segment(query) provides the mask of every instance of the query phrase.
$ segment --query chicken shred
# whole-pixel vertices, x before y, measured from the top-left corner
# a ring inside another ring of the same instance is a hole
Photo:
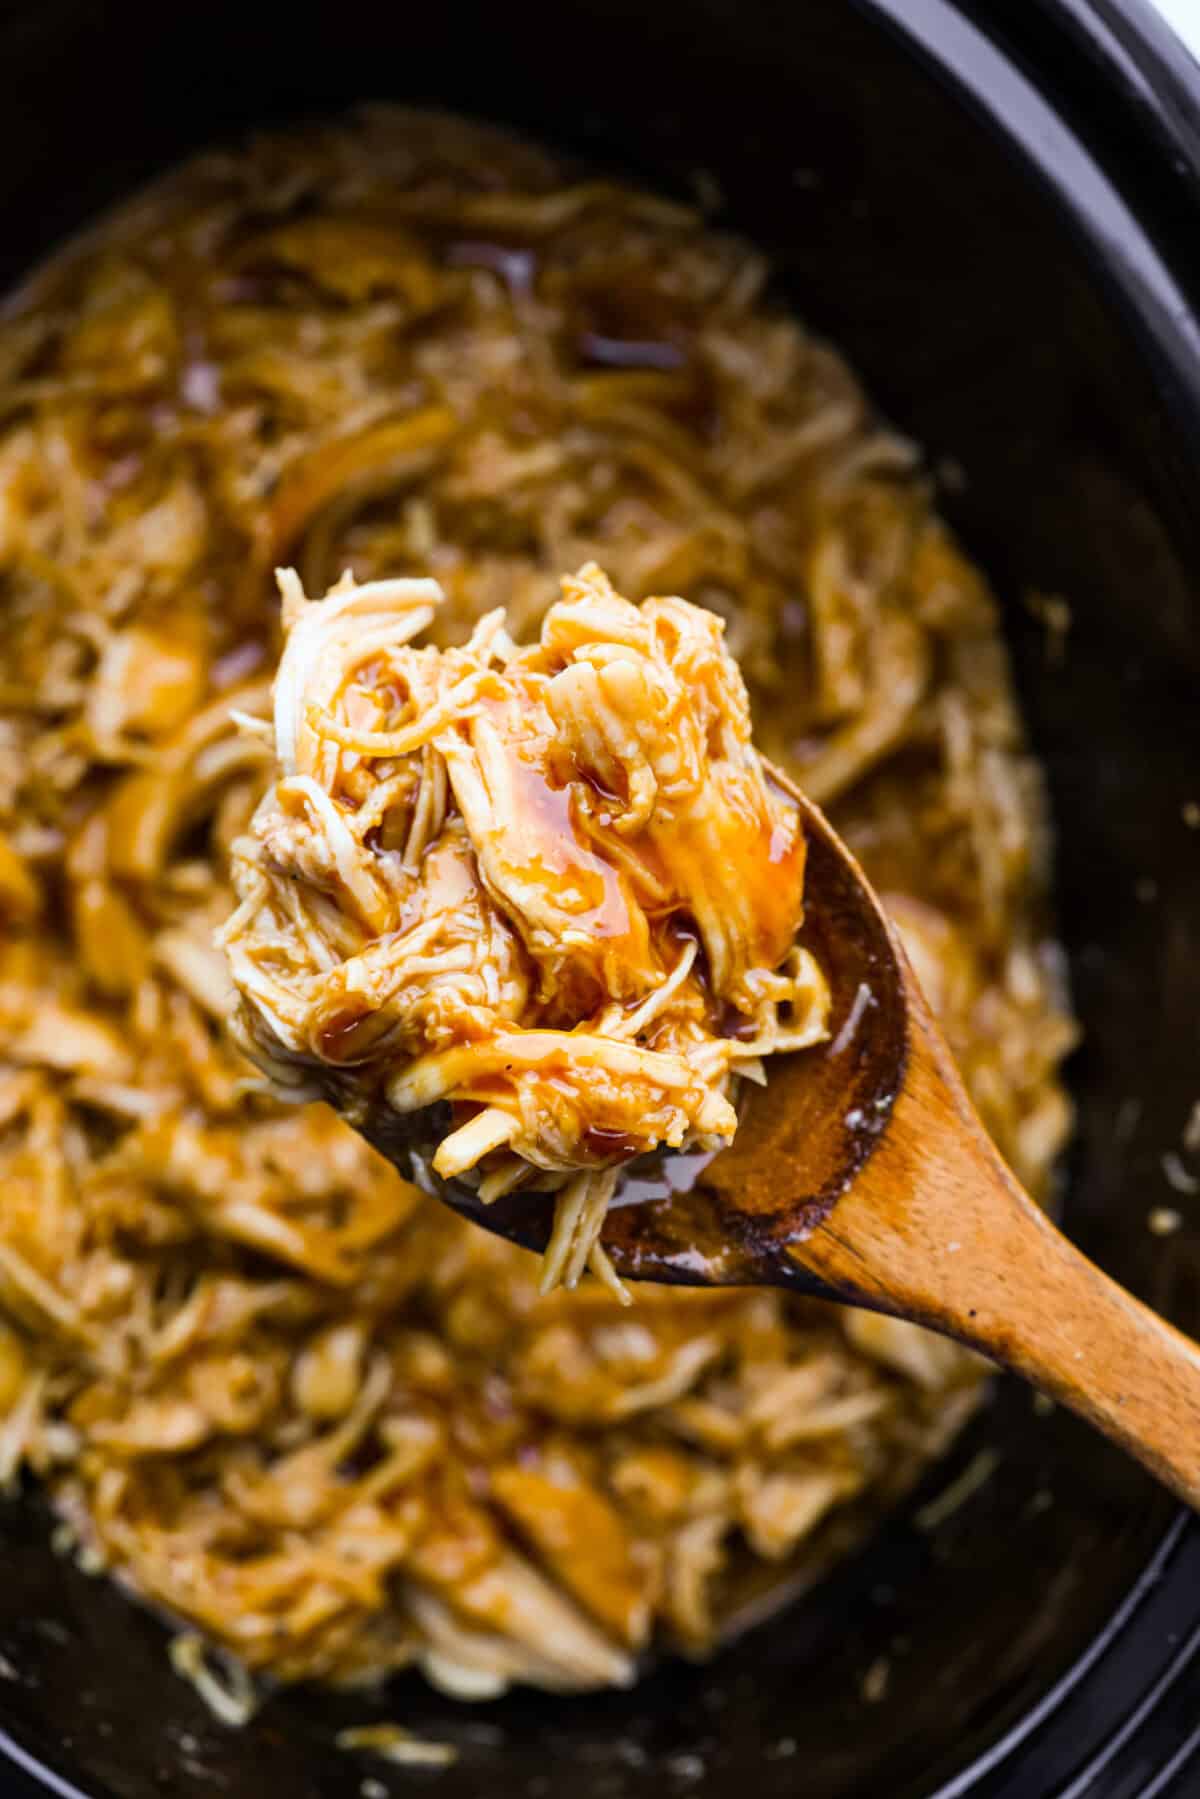
[[[899,1322],[868,1320],[779,1292],[641,1287],[631,1309],[609,1285],[539,1295],[536,1259],[430,1203],[323,1104],[284,1104],[229,1040],[225,958],[213,946],[234,902],[230,870],[274,781],[270,673],[281,653],[273,568],[293,562],[309,593],[323,594],[347,567],[360,590],[434,574],[444,601],[429,592],[426,638],[458,651],[501,608],[515,642],[533,642],[562,572],[596,560],[634,603],[671,592],[723,619],[765,753],[829,811],[896,919],[987,1126],[1026,1185],[1043,1196],[1071,1115],[1057,1072],[1073,1032],[1042,904],[1050,867],[1037,770],[1017,716],[996,605],[938,516],[916,453],[876,417],[851,370],[766,295],[762,258],[682,207],[591,177],[534,147],[444,116],[374,110],[200,158],[50,260],[0,312],[0,1481],[35,1477],[61,1517],[60,1541],[183,1633],[175,1652],[223,1717],[241,1718],[261,1681],[354,1684],[410,1666],[463,1700],[520,1682],[556,1689],[626,1684],[654,1640],[704,1653],[718,1641],[746,1577],[781,1593],[897,1497],[970,1412],[980,1371],[970,1357]],[[449,774],[426,743],[394,782],[372,779],[379,834],[407,818],[364,874],[349,851],[360,913],[298,883],[278,888],[289,936],[327,945],[331,970],[355,954],[392,901],[378,862],[455,899],[429,955],[463,960],[454,1002],[475,1004],[466,982],[479,932],[503,922],[486,888],[464,882]],[[479,1004],[525,1007],[539,971],[523,944]],[[641,762],[632,828],[608,838],[627,880],[638,807],[652,792]],[[304,755],[354,756],[296,718]],[[312,828],[313,864],[347,841]],[[564,736],[588,695],[562,689]],[[492,1192],[507,1178],[497,1149],[483,1156]],[[347,727],[392,726],[370,706]]]
[[[773,1054],[807,1048],[827,1035],[828,989],[813,956],[796,941],[803,918],[804,837],[797,810],[752,748],[748,697],[716,616],[674,597],[629,604],[594,563],[565,580],[533,646],[514,646],[501,612],[486,614],[462,649],[414,646],[444,598],[429,580],[345,581],[323,601],[308,602],[293,570],[280,574],[286,640],[274,689],[274,738],[280,773],[232,854],[238,905],[221,936],[241,996],[240,1037],[253,1060],[289,1088],[331,1069],[330,1096],[354,1119],[380,1103],[402,1115],[448,1104],[454,1122],[431,1157],[436,1174],[470,1180],[485,1198],[531,1184],[559,1190],[543,1285],[574,1287],[586,1264],[613,1285],[598,1239],[620,1164],[660,1149],[715,1149],[735,1134],[738,1076]]]

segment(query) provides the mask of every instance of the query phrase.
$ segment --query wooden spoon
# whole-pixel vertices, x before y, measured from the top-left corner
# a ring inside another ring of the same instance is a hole
[[[1025,1377],[1117,1441],[1192,1506],[1200,1506],[1200,1349],[1102,1273],[1064,1238],[1020,1186],[984,1132],[899,941],[860,868],[823,816],[782,774],[771,771],[802,809],[808,840],[805,941],[817,956],[830,982],[833,1005],[828,1044],[772,1063],[768,1085],[750,1090],[734,1144],[712,1157],[669,1157],[649,1179],[632,1168],[606,1219],[602,1242],[621,1277],[691,1284],[773,1284],[907,1318],[953,1337]],[[484,1227],[535,1250],[545,1248],[553,1213],[547,1196],[522,1191],[485,1207],[465,1184],[435,1182],[440,1197]],[[392,1115],[368,1119],[364,1130],[389,1157],[408,1169],[412,1142]],[[432,1181],[418,1155],[418,1176]]]

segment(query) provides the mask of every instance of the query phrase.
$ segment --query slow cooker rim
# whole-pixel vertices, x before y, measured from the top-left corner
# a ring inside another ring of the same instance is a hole
[[[1200,269],[1189,269],[1180,241],[1142,222],[1131,198],[1148,174],[1172,196],[1182,191],[1193,224],[1200,188],[1200,67],[1144,0],[1094,0],[1047,0],[1036,0],[1016,18],[1002,0],[853,0],[854,6],[899,40],[935,80],[950,88],[982,125],[1022,163],[1123,312],[1177,426],[1200,458]],[[1087,52],[1074,66],[1069,90],[1058,73],[1073,49]],[[1053,80],[1038,60],[1057,50]]]
[[[1117,302],[1192,459],[1200,455],[1200,271],[1187,265],[1184,241],[1170,237],[1161,217],[1144,224],[1132,197],[1147,176],[1175,192],[1193,221],[1200,198],[1200,65],[1149,0],[1037,0],[1016,19],[1001,0],[855,0],[855,5],[899,38],[937,80],[948,83],[989,132],[1010,145]],[[1083,1748],[1083,1759],[1059,1799],[1097,1790],[1093,1781],[1137,1766],[1153,1770],[1153,1790],[1192,1761],[1200,1747],[1200,1730],[1181,1743],[1160,1742],[1156,1724],[1168,1696],[1194,1676],[1198,1645],[1190,1633],[1178,1655],[1147,1678],[1140,1656],[1149,1635],[1165,1635],[1156,1618],[1173,1577],[1200,1554],[1200,1521],[1183,1509],[1171,1517],[1144,1571],[1089,1646],[1037,1703],[931,1792],[930,1799],[960,1799],[997,1774],[996,1799],[1010,1799],[1004,1772],[1019,1749]],[[1129,1675],[1129,1702],[1097,1741],[1081,1745],[1071,1699],[1105,1656],[1118,1657]],[[1069,113],[1060,113],[1054,81],[1047,81],[1047,38],[1057,36],[1061,55],[1077,54]],[[1012,1799],[1030,1799],[1017,1771]]]
[[[1053,0],[1050,10],[1057,11],[1082,48],[1095,58],[1098,72],[1119,83],[1127,101],[1137,106],[1161,138],[1183,162],[1179,172],[1192,183],[1200,184],[1200,63],[1152,0]]]

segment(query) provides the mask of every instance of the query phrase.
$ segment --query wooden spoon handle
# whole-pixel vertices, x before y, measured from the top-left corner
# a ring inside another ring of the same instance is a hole
[[[908,1071],[883,1140],[854,1183],[811,1237],[789,1249],[791,1259],[852,1300],[923,1323],[982,1351],[1079,1413],[1136,1457],[1191,1506],[1200,1507],[1200,1349],[1100,1271],[1062,1236],[1022,1189],[993,1148],[967,1097],[944,1043],[913,983]]]

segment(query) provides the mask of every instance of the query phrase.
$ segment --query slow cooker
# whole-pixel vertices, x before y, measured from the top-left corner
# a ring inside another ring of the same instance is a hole
[[[1027,717],[1049,777],[1058,835],[1058,904],[1085,1041],[1070,1070],[1081,1121],[1064,1182],[1065,1226],[1098,1261],[1188,1330],[1200,1329],[1200,1202],[1167,1182],[1200,1081],[1200,71],[1141,0],[659,0],[517,0],[366,9],[239,0],[8,1],[0,15],[0,279],[5,285],[96,211],[193,148],[260,124],[389,97],[453,108],[518,126],[672,193],[704,168],[724,197],[725,220],[769,251],[782,293],[848,354],[891,419],[925,446],[947,511],[1004,596]],[[1118,1452],[1014,1383],[1001,1382],[952,1455],[871,1541],[787,1609],[743,1633],[708,1665],[663,1660],[633,1692],[563,1699],[530,1693],[464,1709],[409,1681],[374,1700],[287,1693],[240,1732],[223,1728],[169,1669],[161,1624],[56,1556],[36,1497],[10,1498],[0,1524],[0,1792],[105,1799],[353,1799],[365,1771],[332,1744],[340,1723],[391,1717],[459,1749],[452,1768],[383,1774],[386,1791],[427,1785],[445,1799],[497,1790],[510,1799],[803,1794],[815,1799],[1166,1799],[1200,1792],[1200,1528]],[[1030,593],[1065,599],[1071,621],[1065,660],[1049,659]],[[1153,1235],[1147,1215],[1169,1205],[1184,1215],[1174,1236]]]

